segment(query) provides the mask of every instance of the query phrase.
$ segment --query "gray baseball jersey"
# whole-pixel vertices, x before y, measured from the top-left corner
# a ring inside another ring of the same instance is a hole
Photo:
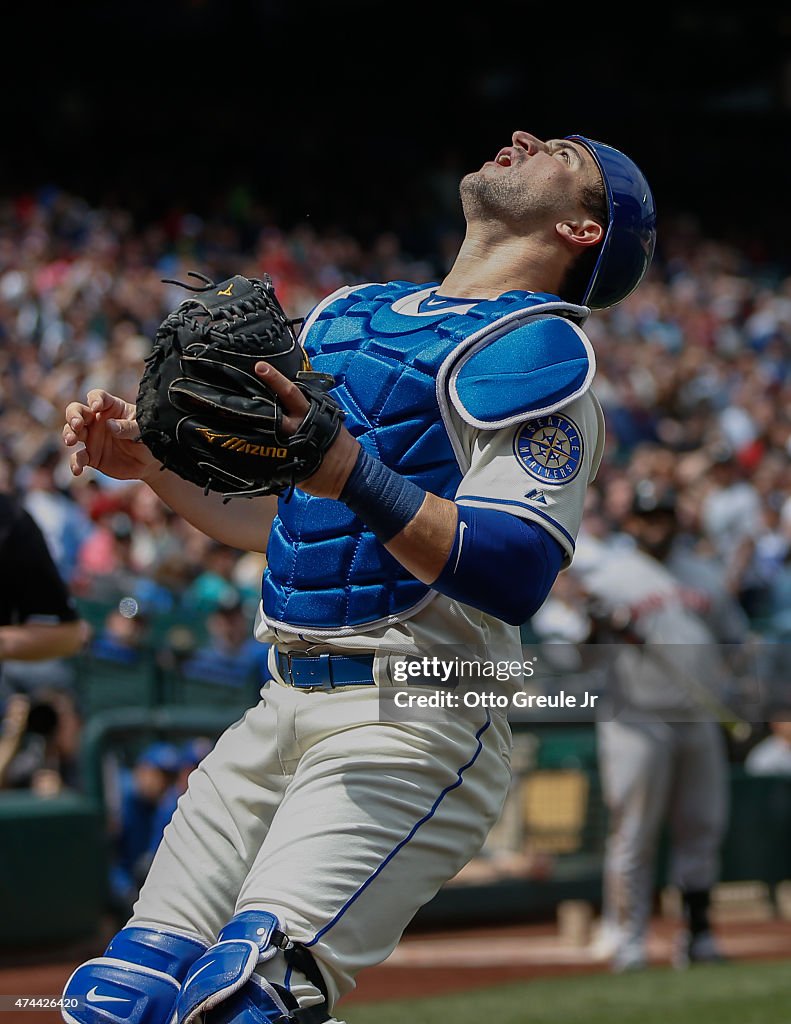
[[[713,634],[700,615],[703,595],[674,576],[667,567],[622,540],[607,544],[590,539],[580,542],[579,574],[586,588],[618,620],[627,624],[620,643],[613,644],[609,670],[614,699],[606,704],[609,716],[596,724],[603,793],[609,812],[609,831],[605,853],[603,918],[612,938],[612,953],[616,964],[640,963],[645,957],[657,849],[663,824],[669,819],[672,834],[670,880],[683,891],[709,890],[717,878],[719,849],[728,816],[727,761],[723,737],[713,712],[727,674]]]

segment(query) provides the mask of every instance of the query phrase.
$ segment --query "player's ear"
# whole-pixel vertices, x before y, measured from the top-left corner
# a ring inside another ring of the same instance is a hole
[[[555,226],[555,230],[564,242],[575,249],[584,249],[599,244],[604,236],[604,228],[599,222],[591,218],[582,218],[574,220],[569,219],[559,222]]]

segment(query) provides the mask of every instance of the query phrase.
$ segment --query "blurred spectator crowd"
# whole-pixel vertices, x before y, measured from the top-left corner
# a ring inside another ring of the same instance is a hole
[[[743,255],[725,246],[703,240],[681,223],[663,242],[661,262],[635,295],[609,312],[595,314],[586,326],[599,360],[594,389],[603,406],[607,427],[607,446],[596,485],[589,491],[584,530],[597,538],[623,530],[637,496],[648,493],[673,497],[676,533],[691,556],[702,558],[719,574],[723,590],[736,599],[754,628],[782,635],[791,629],[791,310],[791,278],[768,266],[751,266]]]
[[[157,224],[139,226],[122,210],[92,208],[77,198],[53,190],[0,204],[0,488],[18,492],[46,536],[57,565],[76,596],[108,600],[130,595],[152,614],[171,611],[178,605],[201,612],[211,612],[220,596],[235,592],[254,603],[259,589],[262,558],[224,549],[177,518],[145,486],[115,482],[92,474],[72,479],[60,438],[65,403],[97,386],[135,400],[143,360],[159,322],[187,295],[181,288],[161,282],[164,277],[188,281],[189,271],[200,271],[218,280],[239,272],[254,276],[271,274],[283,305],[295,316],[303,316],[319,298],[348,281],[430,276],[431,265],[406,258],[393,235],[382,235],[368,251],[350,237],[332,233],[320,238],[308,226],[283,234],[254,206],[239,202],[206,222],[191,214],[173,214]]]
[[[383,233],[366,246],[336,230],[319,235],[306,225],[282,232],[256,204],[240,199],[204,220],[190,213],[171,213],[159,223],[139,225],[123,209],[94,209],[76,197],[51,190],[0,205],[0,486],[18,492],[43,530],[60,569],[77,596],[133,596],[154,615],[179,603],[207,611],[232,590],[255,602],[262,558],[223,549],[178,519],[144,486],[115,482],[90,474],[71,479],[60,437],[65,402],[99,386],[134,400],[144,355],[160,321],[185,295],[162,278],[186,279],[192,269],[220,279],[233,273],[271,274],[284,307],[297,318],[340,284],[385,279],[437,280],[445,271],[442,249],[456,250],[451,231],[439,236],[434,256],[416,259],[404,252],[394,234]],[[723,584],[753,619],[770,628],[791,629],[791,401],[791,278],[725,245],[700,238],[693,224],[680,220],[664,227],[654,268],[636,294],[610,311],[596,313],[586,325],[599,359],[595,387],[607,421],[607,448],[597,483],[590,491],[584,529],[597,536],[622,529],[635,490],[645,483],[674,491],[680,531],[721,569]]]
[[[243,197],[206,218],[182,211],[143,225],[122,209],[92,207],[81,199],[52,189],[0,202],[0,489],[17,493],[47,538],[54,560],[77,599],[105,604],[108,613],[93,633],[93,650],[102,657],[129,663],[149,641],[149,629],[159,616],[182,612],[198,626],[188,637],[172,637],[181,664],[231,682],[255,670],[265,674],[264,651],[250,636],[264,558],[218,545],[176,516],[143,484],[112,481],[91,472],[72,479],[60,438],[65,403],[98,386],[134,401],[144,357],[159,323],[186,293],[163,278],[185,280],[191,270],[221,280],[235,273],[271,276],[284,307],[294,317],[304,316],[318,300],[343,284],[368,281],[441,279],[460,239],[450,228],[437,233],[434,254],[415,257],[388,231],[364,243],[338,230],[319,233],[307,224],[283,231],[267,212]],[[607,443],[598,479],[588,492],[584,531],[595,539],[626,532],[637,494],[673,495],[675,541],[710,572],[755,632],[782,639],[791,635],[791,276],[730,246],[701,238],[693,222],[682,220],[662,226],[660,253],[640,290],[613,310],[594,313],[586,326],[599,362],[594,387],[607,419]],[[44,793],[80,783],[74,778],[75,708],[47,690],[40,699],[35,688],[59,683],[57,674],[29,665],[29,695],[6,700],[3,736],[25,735],[0,767],[0,788],[28,785]],[[119,775],[116,806],[147,820],[128,849],[120,837],[114,885],[128,896],[162,826],[153,822],[162,799],[173,801],[192,754],[161,747],[149,749],[144,767]],[[561,576],[557,587],[572,594],[573,583]],[[59,785],[51,777],[64,764]]]

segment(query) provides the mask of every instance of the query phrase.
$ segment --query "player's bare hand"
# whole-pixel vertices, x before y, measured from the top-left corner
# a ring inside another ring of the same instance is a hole
[[[117,479],[145,479],[159,469],[159,464],[145,445],[139,443],[139,429],[136,422],[135,406],[101,389],[94,389],[88,392],[85,403],[73,402],[66,407],[63,434],[64,445],[72,449],[69,460],[73,476],[79,476],[87,466]]]
[[[300,489],[312,495],[323,497],[338,498],[357,460],[360,445],[342,425],[338,435],[327,451],[318,471],[298,485]],[[268,363],[258,362],[255,367],[256,372],[266,384],[280,399],[286,413],[282,420],[282,430],[290,437],[297,431],[310,407],[309,402],[294,382],[290,380]]]

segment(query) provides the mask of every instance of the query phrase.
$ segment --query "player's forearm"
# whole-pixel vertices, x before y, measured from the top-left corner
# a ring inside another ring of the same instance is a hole
[[[86,627],[82,621],[58,623],[25,623],[0,627],[0,660],[11,660],[28,661],[67,657],[71,657],[80,651],[86,639]]]
[[[413,576],[427,584],[433,583],[442,573],[452,549],[458,520],[457,507],[454,502],[439,497],[427,491],[425,498],[414,518],[384,546]]]
[[[277,499],[273,497],[262,497],[251,499],[235,499],[223,504],[223,495],[212,492],[205,494],[201,488],[168,471],[157,470],[146,477],[145,481],[170,508],[201,532],[225,545],[246,551],[265,552],[272,522],[277,509]]]

